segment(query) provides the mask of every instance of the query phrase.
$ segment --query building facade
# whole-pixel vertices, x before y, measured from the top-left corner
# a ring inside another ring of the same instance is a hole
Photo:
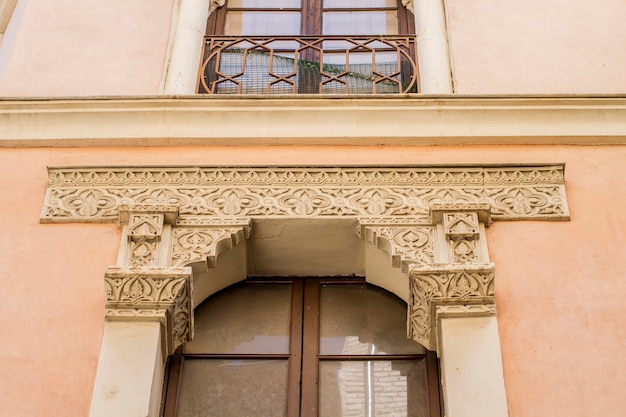
[[[441,390],[441,416],[621,416],[626,403],[621,392],[626,364],[623,254],[626,248],[626,189],[622,182],[626,157],[626,3],[618,0],[566,1],[417,0],[356,5],[350,2],[264,4],[244,1],[188,0],[78,1],[0,0],[0,211],[5,222],[0,233],[0,287],[5,295],[0,355],[2,416],[157,416],[167,407],[168,359],[194,338],[194,308],[220,291],[249,277],[359,277],[406,302],[408,337],[438,356],[436,384]],[[404,377],[384,362],[375,368],[401,381]],[[361,369],[352,364],[339,372],[345,382]],[[370,23],[348,25],[357,14]],[[316,415],[316,401],[303,415]]]

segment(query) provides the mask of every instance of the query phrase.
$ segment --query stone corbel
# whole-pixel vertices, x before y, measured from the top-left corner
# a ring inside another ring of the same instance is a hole
[[[118,258],[118,264],[126,265],[130,267],[140,267],[165,266],[168,242],[161,242],[168,239],[171,225],[175,224],[178,217],[178,207],[169,205],[121,205],[119,211],[119,223],[123,231],[122,243],[120,247],[120,254]]]
[[[106,321],[156,321],[161,323],[161,333],[164,359],[171,354],[182,344],[193,339],[193,309],[192,305],[193,293],[191,277],[192,272],[190,267],[126,267],[112,266],[107,268],[105,275],[106,305]]]
[[[226,250],[232,249],[236,245],[250,237],[251,227],[251,218],[241,218],[228,221],[222,220],[218,223],[189,226],[179,226],[175,228],[172,233],[172,250],[171,254],[170,265],[175,266],[181,266],[188,265],[194,262],[205,261],[208,268],[214,268],[219,254]],[[193,222],[187,222],[186,223],[193,224]]]
[[[410,265],[420,265],[425,266],[432,265],[434,261],[434,227],[422,224],[394,226],[392,225],[365,225],[368,223],[364,219],[360,219],[358,235],[378,248],[390,254],[393,267],[400,268],[403,272],[407,272]]]

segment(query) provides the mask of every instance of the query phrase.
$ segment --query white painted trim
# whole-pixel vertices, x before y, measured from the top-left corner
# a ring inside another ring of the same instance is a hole
[[[441,368],[443,383],[445,413],[447,417],[508,417],[502,365],[501,352],[496,317],[492,315],[483,317],[442,318],[440,324],[442,350],[441,354]]]
[[[0,99],[0,147],[90,146],[267,145],[448,145],[471,144],[572,144],[583,145],[626,144],[626,96],[588,97],[567,96],[561,97],[418,96],[390,97],[367,97],[252,97],[248,98],[219,96],[78,98],[62,99]]]
[[[104,331],[90,410],[89,417],[159,417],[162,386],[164,375],[164,365],[161,346],[161,326],[159,322],[140,321],[128,322],[112,322],[106,321]]]
[[[6,0],[3,5],[0,5],[0,79],[2,78],[10,57],[17,35],[18,31],[26,6],[28,0]]]
[[[203,42],[209,10],[208,0],[179,0],[175,6],[179,9],[174,10],[175,15],[173,19],[173,38],[170,48],[165,79],[164,94],[191,94],[195,92]]]
[[[418,55],[418,62],[420,78],[420,92],[424,94],[444,94],[453,92],[452,74],[451,72],[444,0],[414,0]]]

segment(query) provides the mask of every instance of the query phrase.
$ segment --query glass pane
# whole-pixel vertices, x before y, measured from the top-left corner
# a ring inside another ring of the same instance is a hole
[[[390,7],[397,8],[397,0],[324,0],[323,7],[326,8],[363,8],[386,7]]]
[[[320,354],[344,354],[351,355],[374,354],[401,354],[426,353],[425,349],[416,342],[408,339],[406,335],[406,304],[400,299],[384,290],[363,285],[324,285],[321,290],[320,311]]]
[[[398,34],[397,15],[397,11],[344,12],[327,12],[323,13],[323,34],[328,35],[393,35]]]
[[[185,360],[181,386],[181,395],[179,403],[178,417],[218,417],[241,416],[284,416],[286,412],[288,361],[283,360]]]
[[[319,405],[320,417],[330,417],[367,416],[377,417],[398,416],[421,417],[427,416],[427,407],[425,383],[425,365],[423,361],[321,361],[320,366]]]
[[[301,0],[228,0],[228,8],[301,8]]]
[[[290,285],[286,284],[266,285],[249,284],[228,289],[211,297],[195,309],[195,339],[184,346],[184,353],[231,353],[235,354],[252,353],[289,353],[290,300],[291,296]]]
[[[248,11],[236,12],[232,11],[227,13],[225,25],[225,35],[251,35],[262,36],[269,35],[273,36],[288,35],[298,35],[300,32],[300,12],[264,12],[260,11],[256,12]]]

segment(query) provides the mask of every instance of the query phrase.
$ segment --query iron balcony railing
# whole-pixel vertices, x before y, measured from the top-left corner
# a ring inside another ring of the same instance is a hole
[[[198,92],[204,94],[393,94],[418,92],[419,77],[416,61],[416,36],[396,35],[383,36],[308,36],[248,37],[216,36],[206,37],[199,77]]]

